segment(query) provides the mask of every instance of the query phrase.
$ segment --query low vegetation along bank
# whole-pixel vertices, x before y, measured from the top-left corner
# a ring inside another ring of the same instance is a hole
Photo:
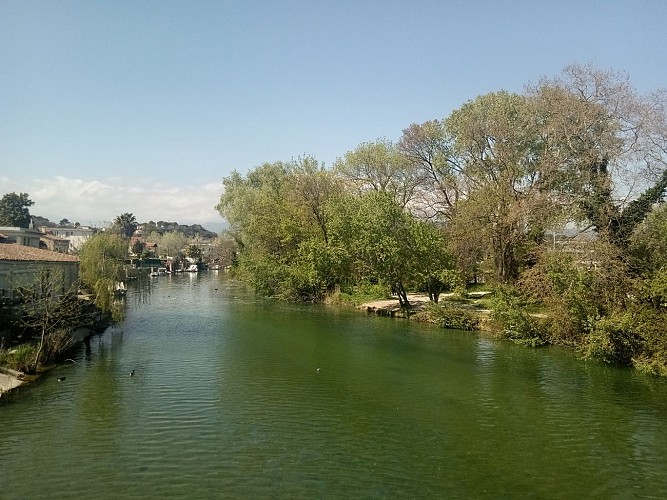
[[[667,92],[638,93],[624,74],[574,64],[557,76],[542,78],[519,95],[498,90],[464,103],[446,118],[407,125],[397,142],[385,138],[359,144],[327,168],[312,155],[287,162],[266,163],[243,175],[236,172],[223,179],[224,189],[217,208],[230,225],[226,236],[235,243],[233,273],[253,286],[259,294],[293,300],[323,301],[334,295],[362,295],[375,286],[383,290],[372,297],[395,296],[400,309],[410,310],[413,293],[425,294],[434,305],[423,309],[434,321],[466,328],[479,328],[478,319],[508,339],[530,346],[556,344],[571,347],[586,357],[634,367],[646,373],[667,376],[667,206],[664,202],[667,176]],[[488,320],[475,310],[468,293],[475,282],[489,286]],[[460,295],[458,307],[438,297],[446,292]]]

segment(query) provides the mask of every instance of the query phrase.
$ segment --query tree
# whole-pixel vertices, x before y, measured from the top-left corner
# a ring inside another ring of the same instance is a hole
[[[401,306],[410,307],[407,294],[408,286],[427,282],[447,266],[444,240],[441,233],[432,226],[415,218],[405,210],[386,192],[370,191],[358,196],[349,194],[331,203],[328,208],[329,212],[330,255],[338,255],[343,268],[348,270],[354,282],[369,281],[385,283],[397,293]],[[437,301],[437,291],[431,286],[432,298]]]
[[[114,222],[114,226],[120,235],[125,238],[130,238],[133,234],[137,228],[137,224],[135,216],[131,213],[123,213],[115,218]]]
[[[29,195],[26,193],[17,194],[13,192],[4,195],[0,200],[0,226],[6,226],[21,227],[25,228],[29,227],[31,219],[29,211],[29,207],[35,204],[29,199]]]
[[[105,312],[118,312],[114,307],[113,301],[116,284],[124,279],[125,274],[124,261],[127,257],[128,251],[127,241],[117,234],[98,233],[84,242],[79,253],[80,263],[80,274],[82,285],[93,293],[94,303]]]
[[[630,83],[627,75],[598,69],[591,66],[572,65],[565,69],[562,77],[542,80],[528,92],[534,102],[541,121],[545,163],[549,162],[554,173],[551,188],[567,203],[578,209],[577,220],[591,225],[598,234],[621,249],[625,249],[633,231],[663,194],[667,185],[667,120],[665,93],[655,93],[643,96],[638,94]]]
[[[293,187],[298,197],[302,201],[308,217],[311,217],[321,232],[324,242],[328,242],[326,214],[324,208],[328,200],[342,193],[342,186],[340,180],[332,172],[328,171],[312,157],[304,157],[297,160],[292,166],[290,170],[294,178]]]
[[[188,238],[180,232],[170,232],[164,234],[160,237],[158,233],[151,233],[150,239],[158,244],[161,255],[168,257],[177,257],[183,252],[188,242]]]
[[[424,217],[445,220],[450,219],[461,195],[460,175],[461,167],[456,162],[456,157],[453,153],[451,141],[443,122],[435,119],[421,124],[412,124],[404,130],[398,145],[398,151],[421,172],[420,178],[422,183],[414,201],[415,209],[420,211]]]
[[[418,186],[422,183],[419,170],[403,155],[399,151],[396,145],[386,139],[379,139],[373,142],[362,143],[353,151],[346,153],[343,159],[339,159],[334,166],[335,172],[345,180],[360,193],[370,190],[389,193],[401,207],[406,207],[413,199]]]
[[[529,102],[522,96],[505,92],[498,92],[482,96],[454,111],[444,123],[452,144],[452,153],[459,168],[461,193],[449,227],[461,238],[474,241],[471,245],[485,250],[492,260],[496,278],[502,282],[512,281],[518,277],[526,247],[539,240],[544,227],[553,216],[552,201],[544,192],[544,186],[550,177],[541,169],[541,146],[536,117]]]
[[[267,163],[253,170],[243,177],[236,172],[223,180],[224,190],[217,208],[230,224],[227,234],[234,238],[238,246],[236,272],[247,279],[258,292],[267,295],[279,295],[292,298],[310,298],[321,293],[321,288],[328,286],[314,269],[313,250],[327,239],[325,213],[322,208],[329,188],[336,184],[321,168],[313,158],[306,158],[289,163]]]
[[[76,283],[70,287],[65,287],[65,279],[60,271],[43,269],[35,272],[24,277],[22,281],[13,284],[21,293],[21,326],[37,338],[37,342],[33,357],[29,364],[23,368],[30,372],[36,371],[40,364],[46,361],[53,361],[58,354],[73,345],[73,340],[69,334],[71,328],[84,319],[83,308],[76,296]]]

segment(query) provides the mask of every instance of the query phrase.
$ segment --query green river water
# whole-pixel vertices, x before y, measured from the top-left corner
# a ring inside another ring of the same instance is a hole
[[[443,330],[427,325],[366,315],[354,310],[257,299],[223,274],[212,273],[154,278],[151,294],[129,294],[126,322],[92,339],[75,354],[75,362],[53,369],[34,384],[21,388],[0,405],[0,499],[78,498],[667,498],[667,382],[622,369],[577,360],[572,353],[556,349],[533,350],[463,332]]]

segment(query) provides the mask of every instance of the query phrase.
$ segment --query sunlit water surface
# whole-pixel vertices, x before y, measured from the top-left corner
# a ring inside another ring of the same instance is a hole
[[[468,498],[472,497],[597,498],[667,498],[667,383],[629,371],[576,360],[573,354],[555,349],[532,350],[470,334],[324,306],[286,304],[257,298],[222,274],[212,273],[154,278],[151,294],[129,294],[126,322],[90,340],[75,356],[76,363],[55,368],[35,384],[22,388],[0,406],[0,498]]]

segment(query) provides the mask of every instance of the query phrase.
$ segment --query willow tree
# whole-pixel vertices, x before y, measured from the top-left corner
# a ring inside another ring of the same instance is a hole
[[[124,279],[125,274],[124,261],[128,255],[128,246],[127,241],[117,234],[99,233],[83,243],[79,253],[80,263],[80,274],[82,285],[94,295],[94,303],[105,312],[117,312],[113,306],[113,300],[116,284]]]

